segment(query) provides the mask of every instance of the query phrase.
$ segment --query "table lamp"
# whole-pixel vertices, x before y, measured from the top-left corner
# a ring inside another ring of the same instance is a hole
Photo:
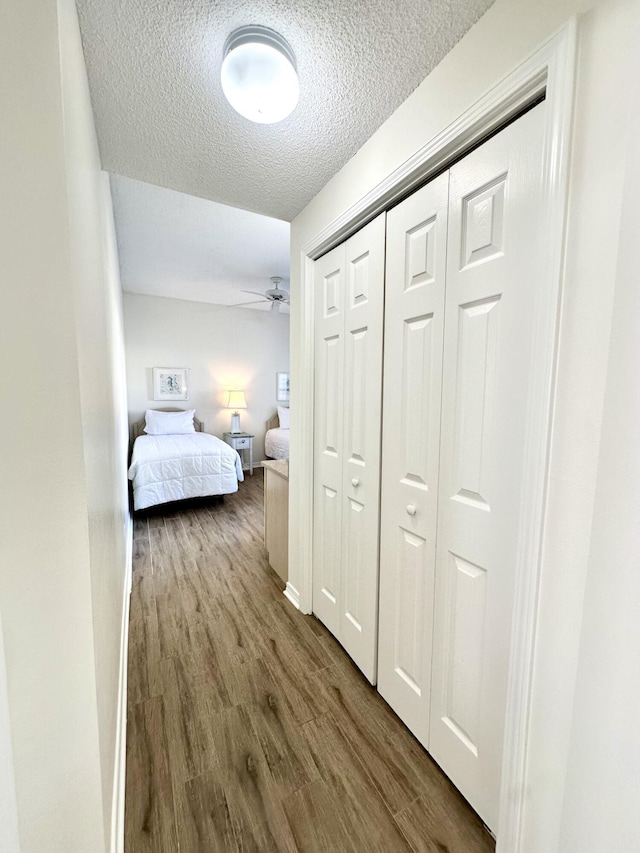
[[[231,433],[241,433],[240,422],[240,415],[238,409],[247,409],[244,391],[240,390],[229,390],[226,408],[234,409],[231,420]]]

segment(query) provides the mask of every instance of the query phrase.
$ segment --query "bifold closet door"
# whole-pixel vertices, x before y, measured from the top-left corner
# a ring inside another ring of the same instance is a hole
[[[340,615],[342,503],[344,335],[345,250],[342,244],[315,262],[314,284],[315,288],[314,397],[314,533],[313,556],[313,612],[335,636],[339,633]]]
[[[382,382],[382,334],[384,285],[385,214],[381,215],[344,243],[315,263],[315,409],[313,611],[337,638],[370,681],[375,682],[377,644],[381,404]]]
[[[528,392],[536,375],[531,351],[538,305],[546,298],[540,258],[546,250],[540,239],[542,218],[542,162],[545,103],[535,107],[451,168],[450,175],[440,471],[433,644],[432,692],[429,751],[491,829],[497,828],[514,592],[514,572],[520,546],[530,532],[522,527],[523,479]]]
[[[529,534],[522,525],[523,487],[528,391],[535,379],[532,345],[538,307],[546,294],[541,272],[542,160],[545,106],[541,103],[388,213],[386,281],[380,582],[379,690],[490,827],[497,827],[513,605],[514,573],[519,547]]]
[[[438,483],[447,224],[448,174],[443,174],[390,211],[387,216],[387,252],[386,265],[384,402],[383,429],[378,690],[423,744],[428,744]]]

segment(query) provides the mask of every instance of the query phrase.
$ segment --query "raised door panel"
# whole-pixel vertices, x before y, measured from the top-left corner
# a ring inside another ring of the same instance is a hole
[[[443,374],[442,422],[433,647],[432,696],[429,751],[491,829],[497,828],[515,567],[521,530],[522,482],[528,389],[533,369],[531,347],[536,300],[541,298],[538,230],[541,214],[541,187],[542,137],[545,107],[542,103],[451,168]]]
[[[385,235],[385,214],[382,214],[348,240],[345,247],[344,411],[342,515],[343,525],[341,570],[342,578],[340,641],[367,678],[374,684],[376,676],[379,534],[380,457]]]
[[[314,446],[314,533],[313,556],[313,612],[337,636],[340,629],[340,616],[341,578],[340,571],[342,544],[341,540],[343,501],[343,453],[344,351],[345,253],[343,244],[315,262],[314,286],[315,290],[315,425]]]
[[[431,654],[440,434],[440,411],[446,253],[448,174],[441,175],[388,213],[385,297],[383,435],[381,516],[378,672],[378,690],[422,743],[428,746]]]

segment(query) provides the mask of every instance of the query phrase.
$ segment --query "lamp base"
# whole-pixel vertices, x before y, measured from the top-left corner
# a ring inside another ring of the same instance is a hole
[[[231,424],[231,433],[241,433],[240,422],[240,416],[238,412],[232,413]]]

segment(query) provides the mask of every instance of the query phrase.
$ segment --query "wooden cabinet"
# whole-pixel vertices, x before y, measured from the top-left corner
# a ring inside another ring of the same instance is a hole
[[[288,577],[288,460],[263,461],[264,475],[264,539],[269,563],[285,583]]]

